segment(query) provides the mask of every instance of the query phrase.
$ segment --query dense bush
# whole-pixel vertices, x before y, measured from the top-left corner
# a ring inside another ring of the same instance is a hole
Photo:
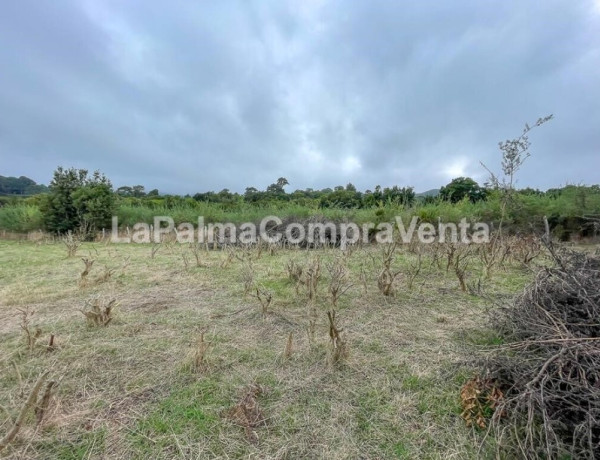
[[[43,222],[43,217],[39,207],[31,205],[8,205],[0,208],[0,229],[13,232],[23,233],[41,229]]]
[[[111,223],[111,218],[114,212],[115,195],[110,182],[106,177],[97,171],[89,178],[87,170],[65,169],[59,167],[55,172],[53,179],[50,184],[49,191],[42,203],[41,208],[44,218],[44,228],[51,233],[62,234],[69,232],[78,232],[85,236],[92,236],[101,228],[109,227]]]

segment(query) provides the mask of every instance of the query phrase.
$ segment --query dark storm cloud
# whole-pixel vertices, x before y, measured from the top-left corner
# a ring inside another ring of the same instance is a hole
[[[519,185],[545,188],[571,182],[598,183],[600,127],[600,5],[598,1],[494,2],[343,2],[339,1],[170,3],[146,0],[135,2],[78,1],[44,2],[5,2],[0,18],[0,175],[27,175],[46,183],[57,164],[103,170],[116,185],[141,183],[151,188],[183,193],[225,188],[241,191],[247,186],[262,188],[284,175],[294,188],[318,188],[351,182],[363,189],[380,185],[413,185],[419,190],[440,186],[459,174],[486,179],[480,160],[495,169],[500,161],[496,142],[519,134],[524,123],[553,112],[557,118],[531,135],[533,157],[523,166]]]

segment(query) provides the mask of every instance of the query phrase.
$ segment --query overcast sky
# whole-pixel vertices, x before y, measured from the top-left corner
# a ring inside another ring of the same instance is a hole
[[[0,3],[0,175],[29,176],[46,184],[58,165],[103,171],[115,186],[141,184],[164,192],[189,193],[227,188],[242,192],[249,186],[263,189],[282,175],[291,182],[287,190],[330,187],[351,182],[362,190],[379,185],[414,186],[417,191],[436,188],[463,174],[484,182],[486,174],[479,161],[499,170],[498,141],[519,135],[524,123],[552,113],[555,119],[531,133],[532,155],[519,174],[519,186],[546,188],[572,183],[600,183],[600,0],[402,1],[183,1],[7,0]]]

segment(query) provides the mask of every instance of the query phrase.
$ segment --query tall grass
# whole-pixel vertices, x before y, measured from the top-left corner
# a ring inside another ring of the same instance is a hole
[[[338,209],[334,208],[320,209],[287,202],[277,203],[270,203],[266,205],[254,205],[242,203],[226,207],[217,203],[206,203],[200,202],[195,205],[157,206],[150,207],[125,204],[118,207],[117,214],[119,221],[119,226],[131,226],[139,222],[151,224],[155,216],[167,216],[172,218],[176,225],[183,222],[197,223],[199,217],[203,217],[205,223],[224,222],[231,222],[237,224],[248,222],[258,222],[266,216],[276,216],[282,219],[291,218],[301,219],[316,215],[320,215],[336,221],[349,220],[359,223],[372,222],[377,218],[377,209]],[[398,212],[406,211],[401,207],[385,207],[385,214],[391,221]]]

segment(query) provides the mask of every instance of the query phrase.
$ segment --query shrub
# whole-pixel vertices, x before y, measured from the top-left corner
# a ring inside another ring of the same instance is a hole
[[[43,222],[43,216],[38,206],[22,205],[5,206],[0,208],[0,229],[1,229],[13,232],[23,233],[41,229]]]
[[[56,234],[64,234],[70,232],[80,232],[85,238],[93,237],[96,231],[105,227],[109,227],[114,210],[114,196],[111,183],[106,177],[97,171],[89,178],[87,170],[73,168],[66,170],[59,166],[55,172],[49,188],[49,192],[42,205],[45,229]]]

